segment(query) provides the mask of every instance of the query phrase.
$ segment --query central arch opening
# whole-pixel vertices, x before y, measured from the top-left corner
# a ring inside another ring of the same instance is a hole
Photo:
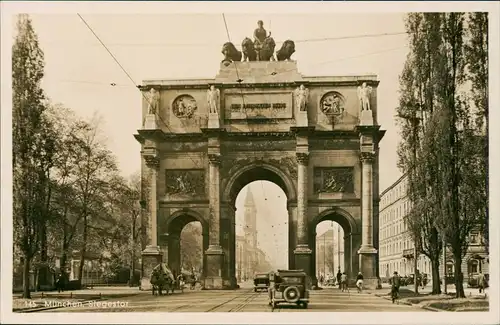
[[[345,253],[344,248],[344,230],[339,224],[333,221],[325,220],[316,225],[316,234],[315,249],[316,253],[315,257],[316,265],[316,274],[319,285],[325,287],[337,285],[337,276],[338,272],[345,272],[346,268],[344,257]]]
[[[251,281],[256,273],[266,273],[272,270],[288,268],[288,255],[283,253],[288,251],[288,212],[286,206],[286,195],[280,187],[270,181],[255,181],[243,187],[236,200],[236,216],[235,220],[236,234],[236,275],[237,281],[240,286],[244,285]]]
[[[290,216],[287,206],[291,186],[286,181],[286,176],[278,175],[279,171],[276,172],[261,166],[243,171],[230,182],[226,192],[235,209],[233,229],[235,236],[230,244],[234,253],[231,263],[231,275],[238,285],[243,288],[253,286],[253,279],[256,273],[266,273],[278,269],[287,269],[289,265],[289,240],[290,230],[289,223]]]

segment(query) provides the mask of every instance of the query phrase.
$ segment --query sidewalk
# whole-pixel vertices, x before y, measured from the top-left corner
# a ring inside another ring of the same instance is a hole
[[[31,292],[31,299],[26,299],[22,298],[22,294],[17,293],[13,295],[12,306],[13,312],[32,312],[60,308],[72,305],[79,304],[90,301],[100,301],[128,297],[136,295],[141,293],[138,287],[128,287],[119,286],[115,287],[95,287],[91,289],[84,289],[60,292],[54,291],[47,291]]]
[[[439,312],[444,311],[489,311],[489,303],[488,292],[479,294],[478,289],[472,288],[464,288],[466,298],[455,299],[455,289],[454,285],[448,285],[447,290],[449,294],[432,295],[430,294],[432,290],[431,286],[428,286],[423,289],[419,288],[418,294],[415,294],[414,290],[414,286],[405,286],[400,288],[400,297],[397,301],[397,303],[416,306],[425,309]],[[381,290],[369,292],[384,299],[391,300],[390,291],[390,285],[384,284]]]

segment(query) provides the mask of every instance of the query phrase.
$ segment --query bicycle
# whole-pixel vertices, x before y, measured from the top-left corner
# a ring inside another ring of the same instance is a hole
[[[399,298],[399,288],[393,287],[391,289],[391,298],[393,304],[396,300],[400,299]]]

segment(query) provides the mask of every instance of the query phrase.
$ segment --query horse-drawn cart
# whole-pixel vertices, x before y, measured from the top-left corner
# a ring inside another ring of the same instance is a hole
[[[171,290],[173,294],[175,286],[175,277],[171,271],[165,263],[161,263],[154,267],[151,276],[150,282],[152,286],[152,294],[155,295],[155,294],[162,295],[162,290],[166,290],[167,296]]]

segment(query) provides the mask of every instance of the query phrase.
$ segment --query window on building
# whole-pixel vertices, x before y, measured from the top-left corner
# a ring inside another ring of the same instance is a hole
[[[473,274],[478,273],[480,269],[479,264],[480,264],[478,260],[474,259],[473,259],[468,262],[468,274]]]
[[[478,244],[479,242],[478,234],[476,233],[472,233],[470,236],[470,244]]]

